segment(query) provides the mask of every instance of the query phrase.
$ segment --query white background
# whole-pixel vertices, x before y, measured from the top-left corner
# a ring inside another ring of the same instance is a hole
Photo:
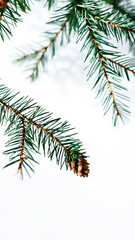
[[[135,79],[132,78],[128,86],[131,98],[130,109],[132,113],[129,124],[123,126],[121,122],[114,128],[111,121],[111,113],[104,117],[101,105],[99,100],[95,100],[95,94],[91,91],[93,80],[86,82],[86,74],[83,63],[85,54],[79,52],[81,45],[76,45],[74,38],[69,45],[59,50],[53,60],[50,60],[47,66],[47,72],[41,75],[39,79],[33,83],[26,79],[21,69],[12,63],[13,56],[16,52],[15,47],[19,47],[31,42],[39,39],[38,34],[45,30],[45,22],[49,20],[47,10],[43,9],[40,4],[36,4],[32,8],[30,15],[24,15],[24,23],[19,23],[17,28],[13,31],[13,37],[10,41],[6,39],[4,43],[0,41],[0,71],[1,83],[5,84],[9,87],[21,92],[21,95],[28,95],[34,98],[41,106],[54,113],[53,117],[60,117],[64,120],[68,120],[76,130],[89,156],[88,160],[90,164],[90,173],[88,178],[82,178],[78,177],[71,172],[64,169],[60,170],[53,160],[52,162],[47,158],[42,155],[34,157],[41,163],[35,167],[35,175],[31,175],[31,180],[25,175],[24,181],[20,181],[18,176],[12,177],[17,169],[10,167],[6,169],[1,168],[8,163],[8,158],[3,155],[5,141],[8,139],[4,135],[5,126],[1,126],[0,131],[0,240],[7,240],[11,239],[18,240],[30,239],[31,240],[67,240],[71,239],[113,240],[135,240],[135,140],[135,91]]]

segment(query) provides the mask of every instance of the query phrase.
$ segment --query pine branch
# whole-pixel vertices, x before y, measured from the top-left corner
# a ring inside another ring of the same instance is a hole
[[[29,54],[23,56],[15,60],[18,61],[19,61],[31,56],[36,54],[42,52],[45,54],[45,53],[47,50],[52,44],[56,39],[57,37],[63,29],[68,21],[70,19],[68,18],[61,27],[51,40],[47,46],[43,47],[38,50],[34,51]]]
[[[18,116],[24,119],[30,123],[31,124],[38,128],[44,132],[54,140],[60,145],[61,145],[66,152],[70,155],[71,155],[73,154],[69,151],[68,150],[59,140],[58,138],[54,137],[54,135],[49,132],[41,126],[27,117],[16,110],[10,106],[6,104],[6,103],[1,100],[0,99],[0,103],[7,108],[12,111]],[[23,138],[22,140],[24,140]]]
[[[106,6],[101,13],[101,6],[99,6],[99,2],[96,0],[94,2],[91,0],[85,3],[83,1],[79,1],[75,0],[71,4],[67,5],[60,9],[58,9],[59,14],[57,14],[52,18],[53,20],[49,23],[58,25],[60,23],[66,18],[63,24],[66,26],[65,21],[69,22],[69,28],[67,33],[67,37],[69,36],[72,30],[79,36],[79,40],[83,39],[86,34],[87,36],[83,46],[82,50],[89,45],[88,52],[85,61],[87,60],[93,51],[93,56],[89,62],[90,69],[88,73],[88,79],[99,69],[99,76],[95,82],[94,87],[99,83],[99,88],[97,96],[102,94],[100,93],[105,93],[104,106],[106,113],[112,104],[115,110],[116,117],[114,117],[114,124],[118,115],[122,119],[123,115],[127,122],[126,113],[129,114],[127,107],[129,106],[122,104],[119,98],[121,90],[128,90],[116,82],[120,82],[119,78],[126,76],[129,81],[128,70],[134,74],[132,59],[129,60],[127,57],[121,60],[117,52],[113,50],[117,48],[110,42],[110,34],[116,37],[117,41],[121,40],[122,41],[124,34],[131,44],[134,38],[132,30],[133,26],[133,22],[125,16],[124,17],[118,12],[111,10],[111,13]],[[32,80],[33,79],[38,76],[38,67],[41,61],[43,66],[47,59],[46,52],[48,48],[52,45],[52,56],[55,52],[55,37],[59,35],[58,32],[50,39],[50,41],[48,45],[32,52],[30,54],[26,54],[22,57],[17,59],[18,61],[34,59],[35,63],[31,74],[30,76]],[[92,25],[89,31],[89,36],[87,33],[85,23],[87,26],[88,22]],[[113,55],[113,59],[110,58],[106,55]],[[123,98],[128,100],[127,96],[123,96]],[[106,47],[110,47],[107,53]],[[123,19],[127,20],[123,24]],[[119,89],[119,93],[115,92]],[[66,10],[69,13],[65,14]],[[109,96],[107,94],[109,89]],[[132,31],[128,31],[129,28]],[[110,50],[112,47],[113,51]],[[117,23],[117,18],[119,23]],[[63,25],[59,28],[61,29]],[[91,38],[93,43],[91,43]],[[29,66],[27,65],[27,66],[29,70]],[[66,19],[69,18],[69,21]],[[110,103],[112,99],[111,105]],[[88,21],[87,23],[86,18]]]
[[[95,18],[106,23],[107,24],[108,24],[117,28],[119,28],[123,30],[135,33],[135,30],[134,29],[126,28],[128,27],[123,27],[118,24],[115,23],[111,21],[109,21],[105,19],[98,17],[100,16],[93,15]]]
[[[41,52],[44,51],[48,50],[47,49],[47,45],[46,47],[43,47],[38,50],[32,52],[21,57],[17,59],[16,60],[16,61],[20,61],[28,57],[32,57],[31,56]]]
[[[70,18],[70,14],[65,21],[57,32],[51,39],[48,45],[39,49],[39,50],[34,51],[29,54],[27,54],[15,60],[18,62],[20,62],[20,61],[28,58],[39,53],[42,53],[40,57],[38,58],[36,63],[32,71],[32,72],[29,77],[32,79],[34,76],[34,74],[38,68],[39,65],[42,61],[45,55],[45,54],[50,46],[52,45],[58,36],[63,30],[66,26],[66,25]]]
[[[85,19],[85,15],[88,15],[90,19],[91,19],[95,26],[97,26],[98,30],[101,30],[107,37],[111,39],[111,35],[116,38],[116,39],[119,43],[120,40],[123,44],[123,37],[125,37],[124,40],[127,39],[130,45],[131,46],[135,39],[135,34],[134,36],[135,30],[135,21],[130,18],[125,14],[121,14],[121,12],[112,8],[108,8],[107,5],[103,5],[103,8],[101,12],[101,5],[98,5],[94,7],[91,3],[93,1],[89,1],[86,5],[80,4],[78,4],[78,9],[81,8],[80,13],[82,9],[83,11],[84,17]]]
[[[45,111],[41,107],[37,106],[33,103],[31,99],[21,98],[12,103],[11,102],[17,94],[12,95],[10,90],[1,85],[0,88],[0,107],[1,115],[0,122],[3,123],[3,121],[10,122],[10,123],[6,131],[12,138],[7,144],[8,147],[13,147],[6,151],[5,150],[5,154],[11,154],[11,162],[4,167],[6,167],[19,162],[19,166],[17,172],[22,174],[22,166],[27,172],[27,166],[34,172],[33,168],[27,163],[32,161],[37,163],[34,159],[30,153],[30,151],[39,152],[40,147],[41,143],[45,154],[45,146],[48,141],[48,149],[47,153],[51,160],[55,152],[55,154],[57,163],[60,164],[61,169],[64,163],[68,169],[69,164],[71,167],[74,161],[78,167],[75,173],[80,176],[88,177],[89,170],[87,161],[84,152],[81,148],[82,145],[80,141],[73,138],[73,133],[68,134],[67,136],[63,136],[64,133],[72,130],[67,122],[61,123],[59,119],[51,119],[51,114]],[[20,121],[21,119],[22,129],[21,135],[18,131],[20,131]],[[21,143],[17,138],[21,136]],[[18,153],[16,152],[20,152],[18,160]],[[72,169],[74,170],[74,166]]]
[[[134,70],[130,68],[115,61],[107,57],[102,55],[102,59],[103,57],[104,59],[109,61],[113,63],[114,64],[115,64],[120,67],[123,68],[128,71],[133,72],[131,73],[135,74],[135,70]]]
[[[86,18],[86,23],[88,27],[88,29],[89,31],[95,46],[95,47],[97,50],[99,57],[102,67],[102,69],[104,73],[107,83],[110,93],[111,97],[112,97],[113,103],[117,113],[117,115],[120,115],[117,104],[116,103],[115,99],[111,86],[110,81],[109,81],[107,72],[104,64],[102,60],[102,58],[103,58],[97,43],[96,41],[90,25],[87,19]]]

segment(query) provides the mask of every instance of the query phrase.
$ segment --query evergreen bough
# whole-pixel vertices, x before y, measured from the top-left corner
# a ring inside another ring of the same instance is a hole
[[[54,56],[58,47],[63,45],[69,42],[72,36],[76,37],[77,42],[82,41],[82,46],[81,50],[86,52],[85,62],[87,63],[87,81],[93,76],[95,80],[93,86],[96,90],[96,95],[101,98],[103,109],[105,114],[112,108],[112,119],[115,126],[119,117],[123,123],[128,121],[130,114],[128,103],[130,99],[127,95],[127,89],[122,82],[126,77],[128,81],[135,73],[135,8],[129,0],[73,0],[61,1],[47,0],[43,2],[43,6],[48,6],[49,11],[53,5],[53,15],[48,24],[55,27],[56,31],[44,32],[44,36],[48,43],[45,45],[39,43],[39,47],[35,46],[20,49],[16,62],[25,63],[31,79],[33,81],[37,78],[41,70],[41,66],[45,67],[49,55]],[[55,154],[56,162],[61,168],[65,164],[67,169],[70,168],[75,173],[80,176],[87,177],[89,172],[87,157],[85,152],[82,148],[80,140],[74,138],[74,134],[70,126],[67,121],[62,123],[60,119],[53,119],[51,114],[33,102],[33,100],[26,97],[17,98],[18,92],[16,95],[4,85],[0,85],[0,123],[6,122],[8,126],[5,132],[12,138],[5,145],[9,148],[4,153],[10,155],[10,162],[5,167],[18,163],[18,168],[17,172],[23,176],[23,168],[29,174],[29,169],[34,171],[32,163],[37,163],[30,153],[35,152],[39,153],[40,147],[42,146],[44,153],[48,155],[51,159]],[[12,0],[0,0],[0,36],[3,41],[6,34],[9,38],[12,34],[12,27],[19,21],[21,21],[21,12],[26,12],[30,11],[30,1]],[[120,52],[115,42],[121,43],[126,42],[129,44],[129,49],[133,54],[131,58],[128,54]]]

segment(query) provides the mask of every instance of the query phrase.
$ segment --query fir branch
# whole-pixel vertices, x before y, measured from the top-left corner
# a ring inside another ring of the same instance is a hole
[[[89,45],[88,53],[87,53],[85,61],[90,56],[93,51],[93,56],[89,62],[91,64],[90,69],[88,73],[88,80],[99,68],[99,76],[95,82],[94,87],[99,81],[99,85],[98,96],[105,92],[104,97],[105,95],[103,106],[104,104],[105,114],[113,103],[114,113],[118,116],[122,117],[123,115],[127,119],[125,115],[130,112],[127,109],[128,106],[122,103],[119,98],[121,89],[128,90],[122,86],[117,82],[121,81],[120,77],[126,76],[129,81],[129,77],[127,71],[134,73],[132,59],[129,60],[126,58],[119,62],[119,57],[114,50],[115,46],[110,42],[111,35],[116,38],[116,41],[123,40],[124,33],[130,44],[133,42],[134,36],[132,30],[133,26],[133,22],[124,15],[124,17],[118,12],[110,10],[105,5],[102,12],[97,0],[94,1],[90,0],[88,2],[80,1],[75,0],[75,1],[68,5],[62,8],[57,10],[59,14],[54,15],[53,20],[49,23],[54,24],[58,24],[62,25],[62,23],[65,19],[65,17],[70,16],[68,36],[74,29],[74,33],[80,36],[79,40],[82,40],[86,35],[86,39],[83,45],[82,50]],[[49,45],[38,50],[34,51],[29,54],[26,54],[22,57],[17,59],[17,61],[25,60],[26,59],[30,60],[31,59],[28,57],[35,56],[31,58],[32,61],[34,58],[34,67],[30,76],[32,79],[38,75],[38,67],[41,61],[43,66],[47,58],[45,54],[48,48],[52,45],[52,55],[54,55],[55,49],[55,38],[56,34],[51,38]],[[111,47],[113,50],[112,55],[118,58],[111,59],[106,57],[109,53]],[[89,35],[87,30],[88,22],[91,26],[89,30]],[[106,47],[110,47],[107,53]],[[125,95],[123,99],[127,99]],[[123,24],[123,19],[126,21]],[[66,10],[68,13],[64,14]],[[128,31],[129,28],[132,31]],[[27,66],[29,71],[30,68]],[[121,70],[123,67],[124,71]],[[115,91],[118,90],[118,93]],[[88,19],[87,23],[86,19]]]
[[[103,5],[103,8],[101,12],[101,5],[93,6],[91,5],[91,1],[85,5],[82,4],[78,5],[78,10],[80,7],[80,13],[82,9],[83,11],[84,19],[86,15],[89,16],[89,17],[97,29],[102,31],[109,39],[111,36],[115,37],[118,42],[121,41],[123,44],[123,38],[125,35],[125,39],[128,40],[128,41],[130,45],[134,42],[135,36],[134,37],[135,29],[135,22],[126,15],[124,14],[122,15],[119,11],[112,8],[111,9],[106,6]]]
[[[109,21],[105,19],[101,18],[98,16],[92,14],[95,18],[106,23],[107,24],[113,26],[117,28],[119,28],[123,30],[135,33],[135,30],[134,29],[126,28],[128,27],[123,27],[118,24],[115,23],[111,21]]]
[[[10,105],[11,100],[17,95],[11,95],[11,91],[2,86],[1,84],[0,89],[0,95],[5,94],[2,96],[0,96],[0,101],[2,116],[0,120],[2,124],[4,120],[5,121],[11,121],[6,131],[12,137],[9,144],[9,141],[6,146],[13,146],[9,150],[5,151],[5,154],[11,154],[11,163],[7,164],[5,167],[9,166],[19,161],[18,174],[20,171],[22,175],[22,165],[26,171],[27,167],[34,171],[28,163],[29,160],[37,163],[32,157],[28,148],[28,146],[30,150],[34,150],[34,152],[40,152],[36,150],[42,144],[44,152],[45,154],[45,147],[47,141],[48,143],[48,155],[51,160],[55,152],[57,163],[61,165],[61,169],[64,163],[68,169],[68,164],[75,161],[78,168],[77,175],[85,177],[88,177],[89,170],[88,165],[86,158],[87,158],[81,148],[81,142],[71,137],[75,134],[70,134],[66,136],[63,136],[63,133],[71,130],[67,121],[63,123],[60,122],[60,119],[51,120],[50,115],[38,106],[33,103],[31,103],[31,99],[27,100],[23,98],[20,99],[11,104]],[[22,119],[21,120],[22,124],[21,143],[17,142],[20,135],[20,132],[18,136],[18,130],[16,133],[16,128],[13,128],[13,125],[17,125],[17,129],[20,129],[20,122],[18,126],[18,120]],[[15,155],[19,150],[20,154],[19,160],[12,161],[19,155]],[[83,165],[80,171],[80,164]],[[34,143],[37,142],[38,146]],[[22,148],[20,149],[20,143]],[[64,157],[64,161],[62,160]],[[4,110],[7,109],[8,111]]]
[[[135,70],[134,70],[130,68],[115,61],[103,55],[102,54],[102,58],[104,58],[104,59],[109,61],[113,63],[114,64],[115,64],[120,67],[123,68],[128,71],[133,72],[131,73],[135,74]]]
[[[16,61],[20,61],[28,57],[32,57],[31,56],[41,52],[45,50],[46,51],[47,50],[47,46],[45,47],[43,47],[38,50],[32,52],[21,57],[17,59],[16,60]]]
[[[69,19],[70,18],[68,18],[61,27],[58,31],[53,37],[47,46],[43,47],[40,49],[30,53],[30,54],[25,55],[15,60],[18,61],[19,61],[31,56],[41,52],[43,51],[44,55],[47,50],[52,44],[56,39],[57,37],[64,28]]]
[[[102,68],[103,71],[106,79],[107,83],[110,93],[111,97],[112,97],[113,103],[117,113],[117,115],[120,115],[115,99],[111,86],[108,76],[105,66],[102,60],[102,58],[103,58],[97,43],[96,41],[92,30],[90,24],[86,18],[86,23],[88,27],[88,29],[89,31],[95,46],[95,47],[97,50],[100,62],[101,62]]]
[[[72,152],[71,152],[60,142],[58,138],[57,138],[52,134],[49,132],[44,128],[35,122],[30,119],[24,115],[20,113],[15,109],[8,105],[4,102],[1,100],[0,99],[0,103],[7,108],[12,111],[18,116],[24,119],[34,126],[38,128],[44,132],[54,140],[61,146],[62,146],[65,151],[70,155],[72,155]]]
[[[33,78],[34,74],[43,58],[44,58],[45,54],[48,49],[53,43],[61,32],[62,32],[70,18],[70,14],[68,17],[57,32],[52,38],[47,46],[43,47],[40,49],[30,53],[30,54],[25,55],[15,60],[18,62],[22,60],[32,56],[32,55],[36,55],[38,53],[42,52],[41,56],[40,57],[37,61],[34,68],[33,69],[31,75],[30,73],[30,78]]]

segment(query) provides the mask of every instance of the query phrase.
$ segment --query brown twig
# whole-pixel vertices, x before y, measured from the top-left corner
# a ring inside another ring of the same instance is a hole
[[[44,50],[49,47],[47,47],[46,45],[46,47],[42,47],[42,48],[31,53],[23,56],[20,58],[16,59],[16,61],[19,61],[31,56],[43,51]]]
[[[32,71],[32,72],[29,77],[32,78],[35,72],[38,67],[38,66],[42,60],[44,56],[46,51],[48,50],[46,49],[48,48],[44,49],[41,56],[38,60],[35,66]]]
[[[21,118],[22,122],[22,135],[21,148],[20,158],[19,165],[17,172],[18,173],[21,171],[23,162],[23,159],[27,157],[23,156],[24,146],[25,131],[24,119],[22,118]]]
[[[98,53],[99,57],[102,67],[106,80],[108,88],[109,88],[110,94],[112,98],[115,109],[116,109],[117,115],[120,115],[116,102],[114,96],[111,86],[108,76],[108,74],[107,74],[105,66],[102,60],[103,56],[101,55],[100,50],[96,41],[93,33],[90,27],[90,25],[87,19],[86,18],[86,23],[88,27],[90,33],[93,41]]]

